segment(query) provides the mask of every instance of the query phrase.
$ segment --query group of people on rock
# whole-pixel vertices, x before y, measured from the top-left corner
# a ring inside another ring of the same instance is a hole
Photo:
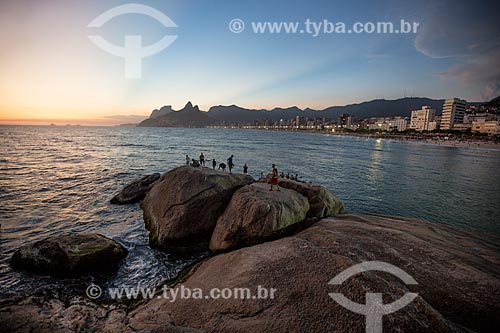
[[[222,162],[218,163],[215,158],[213,158],[211,163],[214,170],[218,167],[218,170],[226,171],[226,168],[228,168],[230,174],[235,166],[234,162],[233,161],[234,155],[232,155],[227,159],[226,163]],[[206,166],[205,161],[206,159],[203,153],[201,153],[198,160],[189,157],[189,155],[186,155],[186,165],[189,165],[195,167],[204,167]],[[248,173],[248,165],[245,163],[243,167],[243,173],[246,174]]]
[[[280,178],[291,179],[289,180],[299,181],[299,178],[298,174],[292,175],[289,174],[291,173],[287,173],[286,175],[282,172],[281,171]]]
[[[272,164],[271,179],[271,186],[270,190],[272,191],[275,185],[277,187],[277,191],[281,191],[278,185],[278,179],[280,178],[303,182],[299,178],[298,174],[292,175],[289,173],[285,174],[283,171],[279,174],[275,164]],[[227,160],[227,164],[223,162],[218,163],[214,157],[211,163],[214,171],[218,165],[218,170],[221,170],[225,172],[227,167],[229,169],[229,173],[231,173],[235,166],[233,159],[234,159],[234,155],[231,155]],[[189,165],[193,167],[206,167],[205,162],[206,159],[203,153],[201,153],[198,160],[189,157],[189,155],[186,155],[186,165]],[[248,166],[246,162],[243,167],[243,173],[248,175]],[[265,181],[265,177],[263,172],[261,171],[259,181]]]

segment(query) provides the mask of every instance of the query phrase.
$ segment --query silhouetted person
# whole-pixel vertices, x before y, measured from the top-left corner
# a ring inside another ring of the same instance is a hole
[[[248,173],[248,167],[246,163],[245,164],[243,167],[243,173],[246,174]]]
[[[217,163],[215,159],[213,159],[212,162],[212,166],[214,170],[215,170],[215,169],[217,165]]]
[[[221,163],[220,163],[218,169],[218,170],[222,169],[225,173],[226,165],[227,164]]]
[[[191,166],[196,167],[200,167],[200,164],[197,160],[193,159],[192,160]]]
[[[234,166],[233,159],[234,155],[231,155],[227,160],[228,167],[229,169],[229,173],[232,173],[232,169]]]
[[[186,157],[186,165],[189,165],[191,160],[187,154]]]
[[[201,166],[205,166],[205,157],[203,153],[201,153],[199,157],[200,164]]]
[[[278,183],[278,171],[275,165],[276,164],[272,164],[272,171],[271,186],[270,191],[273,191],[273,185],[276,185],[277,187],[277,191],[281,191],[280,190]]]

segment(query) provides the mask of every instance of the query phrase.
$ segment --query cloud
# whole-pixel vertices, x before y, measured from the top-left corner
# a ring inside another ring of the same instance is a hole
[[[483,86],[482,95],[477,98],[490,99],[500,94],[500,26],[497,15],[500,7],[495,1],[474,1],[461,0],[455,1],[443,0],[438,2],[429,14],[428,19],[421,23],[415,42],[416,49],[425,55],[432,58],[447,58],[456,63],[447,70],[437,74],[441,77],[452,80],[457,80],[465,86]]]

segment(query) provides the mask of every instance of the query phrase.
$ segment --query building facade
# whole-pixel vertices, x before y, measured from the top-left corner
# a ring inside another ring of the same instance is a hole
[[[436,129],[435,113],[435,109],[434,109],[429,106],[422,106],[421,110],[416,110],[411,112],[410,129],[418,131],[431,131]]]
[[[474,133],[478,133],[492,135],[500,135],[500,121],[496,120],[490,120],[486,121],[473,121],[471,127],[472,132]]]
[[[446,130],[451,130],[455,128],[455,124],[461,124],[463,123],[466,107],[466,101],[456,98],[447,99],[443,105],[443,109],[441,121],[441,129]]]

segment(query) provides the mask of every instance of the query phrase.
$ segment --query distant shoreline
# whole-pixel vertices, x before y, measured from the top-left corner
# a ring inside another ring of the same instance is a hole
[[[375,134],[371,133],[341,132],[330,132],[318,130],[289,130],[266,128],[234,128],[232,129],[249,130],[254,130],[284,132],[315,134],[338,136],[343,136],[376,139],[384,139],[404,142],[408,142],[424,144],[428,144],[447,147],[477,148],[484,149],[491,149],[500,150],[500,141],[497,139],[486,137],[481,139],[463,138],[455,138],[453,134],[448,135],[449,139],[443,139],[447,135],[443,133],[438,134],[414,135],[397,134],[387,133]]]

